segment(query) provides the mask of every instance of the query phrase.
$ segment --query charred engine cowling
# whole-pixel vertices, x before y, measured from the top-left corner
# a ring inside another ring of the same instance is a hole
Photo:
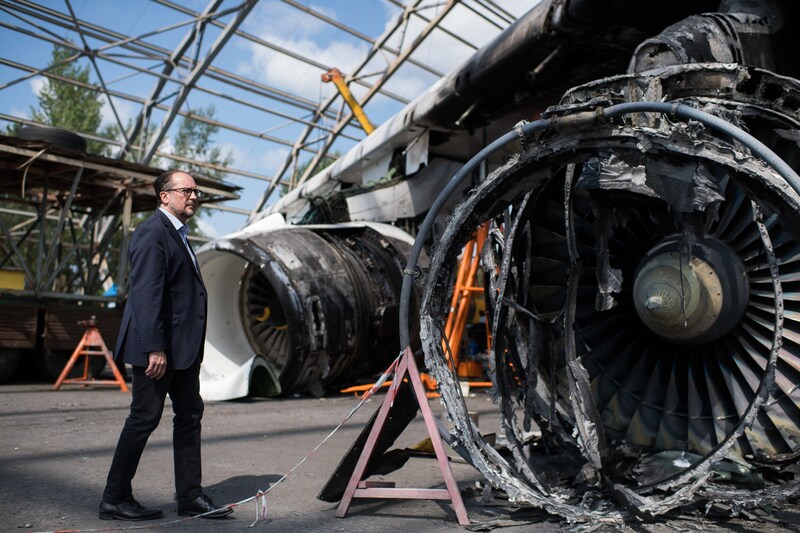
[[[800,456],[800,301],[796,297],[800,259],[800,197],[764,158],[730,137],[696,122],[676,120],[668,114],[635,113],[604,122],[576,118],[619,103],[642,101],[679,102],[715,115],[751,134],[797,171],[800,134],[800,82],[763,69],[726,63],[677,64],[670,58],[656,69],[600,80],[574,89],[544,115],[558,124],[532,138],[521,139],[521,150],[476,187],[456,209],[432,256],[421,307],[421,335],[429,369],[436,378],[456,436],[480,471],[514,501],[529,503],[571,520],[622,520],[615,502],[636,515],[652,517],[699,502],[727,504],[731,513],[798,494],[798,483],[785,468]],[[456,378],[450,373],[442,345],[442,331],[459,254],[476,227],[486,220],[493,228],[483,252],[488,317],[492,330],[491,370],[508,454],[501,454],[484,440],[470,420]]]
[[[397,335],[397,304],[410,238],[393,228],[385,227],[389,235],[375,230],[382,224],[290,227],[220,239],[198,254],[210,296],[217,304],[210,315],[202,383],[205,398],[239,398],[249,393],[266,395],[306,392],[319,396],[327,389],[383,370],[396,355]]]

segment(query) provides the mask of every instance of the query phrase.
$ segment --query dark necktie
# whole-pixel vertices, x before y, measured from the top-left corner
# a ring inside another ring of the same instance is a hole
[[[187,249],[189,253],[196,271],[199,271],[197,260],[192,248],[188,240],[187,235],[187,227],[184,225],[178,230],[183,242]]]

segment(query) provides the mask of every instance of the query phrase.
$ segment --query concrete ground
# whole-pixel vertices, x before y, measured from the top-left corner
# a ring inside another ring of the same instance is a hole
[[[100,530],[146,526],[155,530],[231,531],[245,528],[255,520],[255,503],[242,504],[229,519],[178,521],[173,495],[170,407],[166,408],[163,422],[150,439],[134,483],[134,494],[142,504],[164,509],[165,518],[150,522],[99,521],[97,507],[118,434],[128,409],[129,394],[106,388],[79,389],[73,386],[55,392],[46,384],[15,384],[0,386],[0,531]],[[261,399],[207,404],[203,427],[204,485],[217,504],[238,502],[269,486],[304,458],[346,415],[356,403],[354,396],[334,395],[322,398]],[[273,531],[348,531],[379,532],[397,530],[424,532],[461,531],[449,502],[398,500],[356,500],[347,518],[335,518],[336,505],[315,498],[381,400],[382,394],[363,407],[353,419],[267,496],[267,520],[256,525],[257,529]],[[464,497],[474,530],[486,531],[497,526],[501,532],[558,531],[570,526],[526,510],[517,510],[498,500],[484,505],[470,494],[482,476],[448,449],[454,474]],[[788,507],[758,522],[740,519],[723,522],[684,520],[629,528],[638,531],[704,530],[709,531],[764,532],[799,531],[800,513],[796,507]],[[396,481],[399,487],[444,487],[435,459],[413,458],[403,468],[387,476],[372,478]],[[477,392],[468,398],[470,409],[480,414],[480,427],[485,433],[496,430],[496,412],[486,393]],[[427,436],[421,417],[417,417],[396,444],[400,447],[411,446]],[[443,412],[438,400],[430,403],[436,414]]]

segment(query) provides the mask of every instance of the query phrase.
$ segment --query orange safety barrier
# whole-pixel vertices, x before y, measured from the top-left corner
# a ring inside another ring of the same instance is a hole
[[[86,326],[86,330],[78,345],[75,349],[58,379],[54,385],[53,390],[59,390],[63,384],[76,384],[86,387],[90,385],[106,385],[119,386],[122,392],[128,392],[128,388],[111,355],[97,327],[96,318],[92,316],[91,320],[79,321],[78,325]],[[107,365],[112,371],[115,376],[115,380],[98,380],[90,377],[90,357],[105,357]],[[83,366],[83,375],[75,378],[66,378],[81,356],[85,358]]]

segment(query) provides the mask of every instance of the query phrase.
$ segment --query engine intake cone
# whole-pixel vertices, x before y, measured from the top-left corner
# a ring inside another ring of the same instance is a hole
[[[704,239],[693,246],[688,261],[679,252],[680,236],[673,236],[661,242],[647,253],[637,267],[634,284],[634,304],[639,317],[650,330],[663,338],[682,344],[702,344],[718,339],[730,331],[741,319],[746,309],[749,297],[749,284],[744,267],[736,254],[723,243],[715,239]]]

